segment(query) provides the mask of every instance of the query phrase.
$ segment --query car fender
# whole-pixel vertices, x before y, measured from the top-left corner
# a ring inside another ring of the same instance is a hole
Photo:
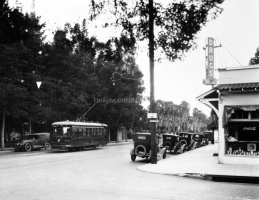
[[[183,144],[181,147],[182,152],[185,148],[187,146],[185,145],[187,144]]]
[[[166,150],[166,148],[164,147],[162,149],[161,147],[161,152],[163,155]]]
[[[158,156],[161,156],[165,153],[166,149],[167,148],[163,147],[162,148],[161,147],[157,153]]]
[[[135,155],[135,152],[134,154],[135,150],[133,147],[130,151],[130,155]]]
[[[164,152],[165,154],[166,149],[164,146],[163,148],[159,148],[159,151],[157,153],[157,160],[161,160],[163,157]]]

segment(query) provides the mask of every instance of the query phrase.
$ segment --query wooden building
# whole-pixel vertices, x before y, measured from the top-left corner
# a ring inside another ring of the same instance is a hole
[[[259,65],[253,65],[253,66],[230,68],[218,69],[219,76],[217,85],[207,92],[197,97],[197,100],[205,104],[214,110],[218,118],[219,148],[218,154],[219,156],[219,163],[224,164],[259,164]]]

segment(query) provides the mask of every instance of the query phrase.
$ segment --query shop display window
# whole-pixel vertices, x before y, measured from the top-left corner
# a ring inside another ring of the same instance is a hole
[[[226,144],[225,147],[225,153],[226,155],[237,156],[258,156],[259,158],[259,112],[258,110],[248,111],[237,109],[239,110],[232,110],[231,113],[230,117],[226,126],[225,127],[225,140]]]

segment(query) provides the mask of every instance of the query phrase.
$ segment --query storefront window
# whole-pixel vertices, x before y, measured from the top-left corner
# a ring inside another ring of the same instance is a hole
[[[224,128],[225,128],[225,137],[226,145],[225,154],[233,156],[259,156],[259,114],[258,110],[248,110],[235,109],[237,110],[232,110],[228,122]],[[229,111],[228,114],[230,113]]]
[[[247,111],[239,110],[235,110],[231,117],[231,119],[248,119],[248,112]]]
[[[259,119],[259,111],[251,111],[251,119]]]

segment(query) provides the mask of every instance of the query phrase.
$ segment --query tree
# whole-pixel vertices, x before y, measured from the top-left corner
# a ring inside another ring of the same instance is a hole
[[[59,117],[59,120],[69,119],[73,120],[84,116],[85,120],[98,121],[109,124],[109,128],[116,129],[122,124],[128,128],[133,129],[134,125],[140,119],[138,116],[142,111],[141,101],[143,89],[142,75],[134,59],[135,50],[134,48],[135,40],[124,35],[119,38],[111,39],[104,43],[100,42],[95,38],[89,38],[83,21],[83,25],[76,24],[73,26],[67,23],[63,30],[57,30],[54,36],[53,45],[46,44],[43,51],[43,55],[47,55],[44,60],[44,68],[45,86],[44,91],[51,100],[45,101],[44,106],[52,108],[56,116],[52,120]],[[121,100],[122,102],[97,102],[104,99],[109,100]],[[123,102],[124,99],[131,99],[131,102]]]
[[[208,123],[208,120],[206,116],[203,112],[196,108],[194,108],[193,111],[193,119],[192,117],[194,132],[197,133],[195,132],[200,132],[205,130]]]
[[[249,65],[255,65],[259,64],[259,46],[256,50],[255,56],[254,57],[250,59]]]
[[[25,104],[30,105],[27,100],[26,104],[26,96],[34,102],[39,100],[39,96],[31,89],[36,86],[34,73],[41,67],[41,60],[38,52],[40,51],[43,38],[42,37],[43,33],[41,30],[44,26],[44,24],[39,24],[39,18],[22,13],[17,9],[11,9],[8,4],[8,1],[2,0],[0,2],[0,49],[1,61],[0,71],[1,85],[0,83],[1,91],[5,93],[1,96],[2,116],[1,149],[4,150],[5,116],[11,116],[17,118],[30,118],[32,109],[25,110]],[[34,85],[31,83],[34,82]]]
[[[190,118],[189,114],[190,106],[188,102],[184,101],[179,105],[177,105],[170,101],[157,100],[156,103],[156,108],[159,118],[158,127],[162,129],[162,131],[168,131],[169,133],[173,132],[176,133],[180,127],[180,131],[187,131],[189,128],[189,124],[190,124],[189,120]]]
[[[180,117],[181,115],[181,126],[180,126],[182,130],[183,131],[187,131],[189,128],[189,120],[190,104],[188,102],[184,101],[182,101],[180,105],[181,112]]]
[[[211,17],[215,19],[222,10],[219,6],[224,0],[207,1],[201,0],[197,1],[191,0],[185,0],[177,2],[169,3],[164,7],[164,3],[158,2],[153,4],[153,0],[146,1],[142,0],[133,3],[126,0],[112,0],[108,1],[102,0],[91,0],[91,6],[92,10],[91,15],[91,19],[95,19],[99,15],[103,13],[111,12],[116,19],[110,23],[116,26],[120,26],[124,32],[127,32],[130,36],[135,35],[138,40],[142,40],[149,39],[150,79],[151,84],[150,95],[150,113],[155,112],[154,91],[154,49],[161,49],[162,53],[171,60],[175,60],[180,58],[196,44],[194,42],[195,36]],[[155,124],[152,123],[151,140],[151,163],[156,165],[156,141]],[[154,34],[154,24],[156,27],[156,34]],[[105,25],[109,24],[110,18],[109,21],[105,21]]]

